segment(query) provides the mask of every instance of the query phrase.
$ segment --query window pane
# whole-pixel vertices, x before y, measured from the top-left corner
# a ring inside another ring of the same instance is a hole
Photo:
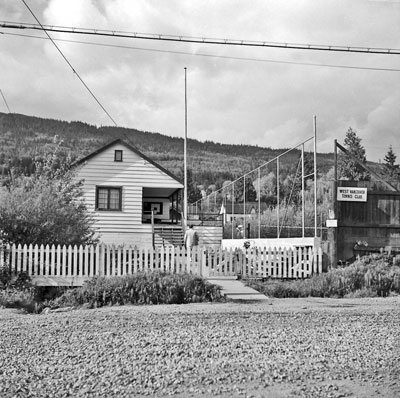
[[[122,157],[123,151],[121,150],[115,150],[114,155],[114,160],[117,161],[122,161]]]
[[[108,190],[106,189],[99,188],[98,191],[98,206],[96,206],[100,209],[107,209],[108,195]]]
[[[118,189],[110,189],[110,206],[109,208],[114,210],[120,208],[120,190]]]

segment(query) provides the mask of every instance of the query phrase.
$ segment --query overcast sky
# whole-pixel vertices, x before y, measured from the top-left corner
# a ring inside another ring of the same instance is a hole
[[[188,137],[224,143],[249,144],[275,148],[290,148],[313,135],[313,114],[317,117],[318,152],[332,152],[334,138],[342,144],[347,130],[351,126],[362,140],[368,160],[382,160],[391,144],[400,161],[400,55],[381,55],[175,43],[51,33],[52,38],[106,44],[120,47],[112,47],[57,41],[59,48],[119,126],[184,137],[184,67],[187,67],[188,101]],[[201,0],[25,0],[42,24],[133,32],[291,43],[389,48],[400,49],[400,0],[302,0],[218,0],[213,1]],[[101,126],[113,124],[82,84],[50,41],[36,38],[14,36],[23,34],[45,37],[41,31],[0,29],[0,53],[0,87],[12,112],[70,121],[77,120]],[[37,23],[22,1],[0,0],[0,21]],[[390,71],[341,68],[332,65],[398,70]],[[8,111],[0,97],[0,112]],[[316,64],[329,66],[298,65],[298,63]]]

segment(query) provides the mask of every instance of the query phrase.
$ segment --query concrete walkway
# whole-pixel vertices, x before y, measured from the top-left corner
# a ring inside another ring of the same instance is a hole
[[[222,294],[228,299],[235,301],[261,301],[266,300],[269,298],[256,290],[244,285],[245,284],[236,278],[238,277],[210,277],[206,279],[211,283],[222,287]]]

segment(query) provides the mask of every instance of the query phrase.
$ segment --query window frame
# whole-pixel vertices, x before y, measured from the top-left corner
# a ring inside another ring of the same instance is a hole
[[[159,202],[143,200],[143,214],[148,215],[152,213],[152,210],[154,210],[154,215],[162,215],[163,213],[163,202],[161,201]],[[155,209],[154,206],[157,208],[158,206],[158,210]]]
[[[117,162],[122,162],[123,160],[123,150],[115,150],[114,153],[114,161]],[[120,159],[118,158],[117,154],[120,155]]]
[[[98,211],[110,211],[121,212],[122,210],[122,186],[97,186],[96,184],[95,201],[95,210]],[[114,209],[110,208],[110,194],[111,190],[116,190],[119,192],[118,209]],[[107,190],[107,208],[99,208],[99,193],[100,189]]]

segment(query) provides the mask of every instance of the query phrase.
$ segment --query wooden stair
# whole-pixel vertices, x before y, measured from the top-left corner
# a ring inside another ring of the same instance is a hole
[[[154,226],[154,244],[156,247],[163,246],[178,246],[180,247],[184,245],[184,235],[183,230],[181,226]]]

